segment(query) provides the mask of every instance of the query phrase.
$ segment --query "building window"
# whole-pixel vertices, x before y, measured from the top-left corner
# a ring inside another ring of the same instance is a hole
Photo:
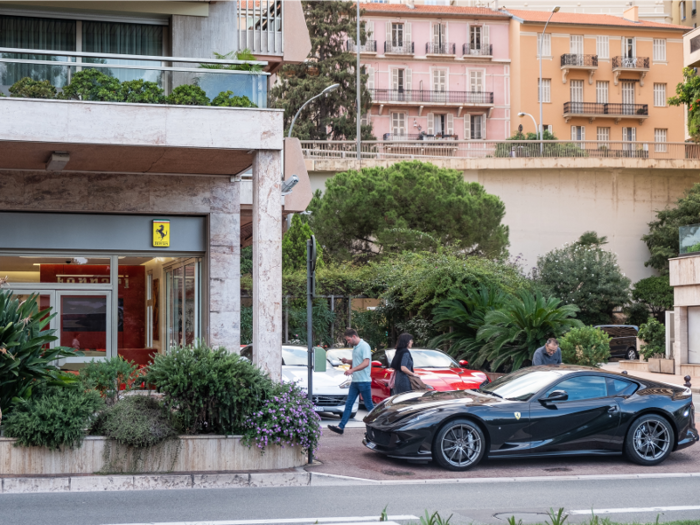
[[[543,131],[546,133],[550,133],[553,137],[553,127],[552,125],[544,124],[543,127]]]
[[[570,103],[572,113],[583,113],[584,106],[583,105],[583,88],[584,80],[570,80]]]
[[[485,139],[485,133],[483,127],[485,127],[485,120],[483,115],[471,115],[470,118],[471,139]]]
[[[667,138],[667,129],[654,129],[655,151],[658,152],[667,152],[667,144],[666,146]]]
[[[447,91],[447,71],[440,69],[434,69],[433,72],[433,91],[443,93]]]
[[[571,140],[574,141],[584,141],[585,139],[585,126],[571,126]]]
[[[583,35],[570,35],[570,54],[579,55],[584,55]]]
[[[656,62],[666,62],[666,39],[653,39],[653,60]]]
[[[475,93],[479,93],[483,92],[483,71],[477,70],[472,70],[469,72],[470,82],[470,91]]]
[[[632,127],[622,127],[622,138],[623,142],[632,143],[636,142],[636,128]],[[623,144],[623,151],[635,151],[635,144]]]
[[[654,106],[659,107],[666,107],[666,83],[655,83],[653,88],[654,98]]]
[[[551,34],[538,34],[538,48],[537,52],[539,57],[540,48],[543,57],[547,57],[551,56]]]
[[[392,23],[392,30],[391,39],[392,47],[404,47],[404,23]]]
[[[542,102],[547,103],[551,103],[551,79],[542,79],[541,92],[539,88],[540,86],[540,79],[538,79],[538,102],[540,102],[540,91],[542,94]]]
[[[680,14],[681,20],[685,20],[686,18],[685,0],[682,0],[680,3]]]
[[[470,49],[477,50],[481,49],[482,45],[482,26],[470,26]]]
[[[394,92],[403,93],[405,89],[405,69],[392,69],[392,89]]]
[[[596,81],[596,102],[600,104],[607,104],[609,101],[609,81]]]
[[[694,16],[696,15],[697,9],[697,4],[696,0],[693,0],[692,3],[692,8],[691,15]]]
[[[391,113],[392,121],[392,133],[394,139],[398,139],[402,138],[406,136],[406,113]]]
[[[636,58],[636,42],[634,37],[622,37],[622,52],[624,58]]]
[[[597,127],[597,141],[599,142],[598,147],[609,147],[610,133],[610,127]]]
[[[447,44],[447,28],[446,24],[440,23],[434,23],[433,26],[433,44],[436,46],[442,46]]]
[[[609,59],[609,36],[596,36],[596,53],[599,59]]]

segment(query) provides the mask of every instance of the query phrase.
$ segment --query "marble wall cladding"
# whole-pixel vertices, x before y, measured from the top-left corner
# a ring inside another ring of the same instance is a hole
[[[258,151],[253,165],[253,281],[255,285],[253,291],[253,343],[254,347],[253,360],[276,380],[281,380],[282,300],[282,290],[281,245],[282,235],[281,182],[282,175],[281,156],[280,151]]]

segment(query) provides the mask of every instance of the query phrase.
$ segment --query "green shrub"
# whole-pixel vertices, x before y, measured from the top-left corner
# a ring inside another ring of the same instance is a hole
[[[665,339],[665,329],[664,325],[654,318],[649,318],[647,322],[639,327],[638,338],[646,343],[641,345],[640,352],[646,359],[657,357],[665,357],[666,342]]]
[[[372,310],[359,311],[352,313],[352,327],[356,329],[361,338],[367,342],[372,349],[387,348],[388,346],[387,322],[382,306]]]
[[[642,279],[635,284],[632,293],[632,299],[646,306],[653,316],[663,323],[666,310],[672,310],[674,303],[674,296],[673,287],[670,286],[669,275],[662,276],[654,276]],[[642,321],[646,322],[646,318]]]
[[[647,322],[650,316],[649,308],[644,304],[638,302],[634,302],[625,308],[625,313],[627,317],[627,323],[632,325],[639,326]]]
[[[259,107],[251,101],[247,96],[235,96],[232,91],[220,92],[212,101],[211,106],[233,107],[256,108]]]
[[[266,399],[273,386],[272,381],[258,368],[238,355],[229,352],[224,348],[210,348],[200,340],[193,345],[174,348],[166,355],[158,354],[148,369],[147,381],[156,387],[157,391],[164,394],[164,404],[167,409],[174,410],[179,423],[186,434],[212,433],[231,434],[244,428],[244,422],[258,407],[261,400]]]
[[[41,395],[28,399],[18,400],[13,410],[4,420],[4,432],[7,437],[17,438],[19,446],[42,446],[54,449],[64,446],[72,448],[81,444],[86,432],[92,425],[97,416],[96,413],[105,406],[98,392],[91,390],[85,391],[79,388],[51,387]]]
[[[573,328],[562,337],[559,341],[562,354],[562,359],[564,363],[585,366],[598,367],[600,363],[606,363],[610,357],[610,351],[609,344],[611,337],[606,333],[599,329],[589,326],[585,326],[578,328]]]
[[[173,89],[172,93],[167,97],[166,102],[167,104],[178,105],[193,105],[206,106],[210,105],[210,100],[203,89],[195,85],[182,85]]]
[[[199,68],[214,69],[239,70],[243,71],[262,72],[264,68],[258,64],[243,63],[245,64],[233,64],[229,65],[217,64],[200,64]],[[212,52],[217,60],[230,60],[253,61],[257,61],[257,59],[249,48],[223,54]]]
[[[98,435],[103,435],[124,445],[138,448],[151,447],[169,439],[177,437],[177,431],[168,413],[157,399],[151,396],[132,395],[125,398],[100,414],[93,428],[93,434]]]
[[[28,77],[24,77],[12,85],[9,89],[12,97],[47,99],[55,99],[57,92],[55,87],[47,80],[40,81],[34,80]]]
[[[336,318],[336,314],[330,310],[327,299],[323,298],[317,298],[313,300],[312,318],[313,332],[315,344],[332,344],[330,333],[330,329]],[[306,346],[307,338],[307,311],[304,299],[297,303],[305,306],[297,306],[293,304],[289,309],[288,325],[290,337],[299,341]]]
[[[122,101],[121,82],[116,78],[105,74],[98,70],[93,68],[89,68],[75,73],[72,78],[70,83],[64,87],[62,93],[59,98],[72,100],[95,101]]]
[[[141,79],[126,81],[121,83],[120,92],[120,98],[122,102],[138,103],[163,104],[165,100],[164,90],[159,87],[157,83],[145,81]]]
[[[0,290],[0,411],[6,415],[10,413],[11,407],[17,398],[27,399],[31,396],[33,387],[45,383],[64,386],[76,382],[75,377],[60,371],[54,364],[56,359],[81,355],[73,349],[63,347],[45,348],[56,340],[55,331],[47,328],[56,314],[50,314],[50,308],[40,311],[38,303],[40,297],[36,294],[23,301],[13,296],[10,290]]]
[[[134,382],[138,376],[138,366],[125,360],[119,356],[115,356],[108,360],[94,361],[87,364],[80,372],[80,378],[86,388],[95,389],[104,397],[108,405],[112,405],[117,402],[124,393],[132,389]],[[124,390],[120,390],[121,385],[124,385]]]

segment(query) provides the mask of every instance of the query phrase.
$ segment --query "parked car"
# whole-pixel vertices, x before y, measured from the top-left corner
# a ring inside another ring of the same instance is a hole
[[[463,390],[479,388],[482,383],[488,382],[488,378],[483,372],[466,369],[467,361],[456,362],[453,358],[439,350],[412,348],[410,352],[414,363],[414,370],[426,384],[438,391]],[[389,366],[395,354],[395,349],[377,351],[373,356],[371,376],[372,380],[372,397],[375,404],[379,403],[390,396],[389,382],[394,372]]]
[[[671,452],[685,448],[699,441],[695,425],[695,412],[690,389],[586,367],[559,365],[528,367],[502,377],[476,391],[429,392],[411,392],[391,397],[375,408],[364,420],[366,424],[365,446],[390,457],[417,460],[433,460],[446,469],[460,471],[476,466],[483,457],[498,458],[585,455],[603,456],[624,454],[633,462],[646,466],[657,465],[666,459]]]
[[[337,414],[342,415],[347,399],[350,380],[342,372],[331,367],[325,372],[313,371],[313,401],[316,412]],[[283,382],[296,382],[304,391],[308,391],[308,349],[303,346],[283,345],[282,350],[282,372]],[[248,345],[241,350],[241,356],[252,361],[252,345]],[[359,402],[356,400],[350,417],[354,417],[359,407]]]
[[[328,362],[330,366],[339,370],[344,371],[350,368],[351,365],[342,363],[342,358],[352,360],[352,356],[353,348],[331,348],[326,350],[326,357]]]
[[[629,360],[635,360],[639,358],[637,346],[637,335],[639,330],[637,326],[633,325],[600,325],[595,327],[607,333],[612,338],[610,342],[610,353],[611,357],[620,357]]]

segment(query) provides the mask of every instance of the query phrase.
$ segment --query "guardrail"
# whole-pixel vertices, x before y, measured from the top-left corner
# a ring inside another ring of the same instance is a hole
[[[604,115],[618,117],[645,117],[649,115],[647,104],[631,104],[611,103],[565,102],[563,108],[564,114],[574,115],[578,114],[591,115]]]
[[[457,158],[595,158],[631,159],[664,159],[668,160],[689,159],[700,159],[700,144],[690,143],[603,141],[491,141],[481,140],[463,141],[436,138],[431,140],[362,141],[361,146],[361,158],[378,160],[391,159],[436,158],[452,157]],[[357,144],[353,141],[301,141],[304,158],[321,160],[342,159],[353,159],[357,157]]]
[[[456,55],[456,43],[445,43],[441,44],[435,43],[426,43],[426,54],[435,54]]]
[[[464,43],[462,47],[462,51],[463,55],[482,56],[492,56],[492,45],[470,46],[472,45]]]
[[[620,68],[625,69],[648,69],[649,67],[650,61],[649,57],[625,57],[617,56],[612,58],[612,69],[616,69]]]
[[[377,53],[377,44],[376,40],[366,40],[366,43],[360,45],[360,53],[368,53],[372,52]],[[346,49],[348,52],[355,53],[357,52],[357,45],[351,40],[346,41]]]
[[[562,54],[561,57],[561,67],[598,67],[598,55],[568,54]]]
[[[405,42],[404,45],[399,46],[395,46],[390,42],[384,41],[384,52],[392,54],[401,54],[410,55],[414,54],[414,42]]]
[[[426,90],[390,89],[374,88],[369,90],[373,101],[376,102],[398,102],[421,103],[460,104],[490,105],[494,103],[494,92],[445,91]]]

